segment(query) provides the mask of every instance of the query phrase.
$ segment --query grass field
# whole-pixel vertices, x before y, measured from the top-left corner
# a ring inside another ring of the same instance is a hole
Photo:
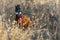
[[[0,40],[60,40],[60,0],[0,0]],[[29,30],[29,28],[25,30],[22,29],[24,28],[18,28],[18,27],[15,23],[14,25],[15,11],[15,5],[18,5],[16,4],[20,4],[21,8],[23,14],[26,15],[31,18],[32,21],[35,22],[34,26],[32,26]],[[50,14],[51,12],[53,16],[54,15],[53,19],[52,17],[51,19]]]

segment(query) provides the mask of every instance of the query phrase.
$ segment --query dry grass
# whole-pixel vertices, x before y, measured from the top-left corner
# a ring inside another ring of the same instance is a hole
[[[60,22],[60,10],[59,12],[60,8],[60,4],[59,6],[60,1],[58,0],[46,0],[48,1],[44,0],[0,0],[0,16],[1,14],[0,19],[0,40],[60,40],[59,37],[60,39],[60,33],[59,35],[60,31],[60,26],[59,28],[60,24],[59,26]],[[17,27],[17,25],[15,25],[15,20],[14,22],[15,14],[15,10],[14,12],[15,7],[14,9],[15,5],[16,5],[19,4],[21,5],[21,7],[23,14],[29,16],[34,23],[34,26],[32,28],[24,30]],[[49,12],[50,14],[52,10],[54,14],[58,21],[59,22],[55,21],[54,20],[53,24],[52,26],[50,19],[49,21]],[[56,30],[55,26],[56,26],[58,30]],[[55,27],[53,29],[50,27]],[[5,17],[5,21],[4,19]],[[2,19],[3,19],[3,20],[2,21]],[[54,34],[55,34],[55,35],[54,36]]]

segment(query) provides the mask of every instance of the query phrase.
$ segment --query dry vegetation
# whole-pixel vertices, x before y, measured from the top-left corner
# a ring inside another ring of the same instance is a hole
[[[59,24],[60,24],[60,0],[0,0],[0,40],[60,40],[60,25]],[[22,13],[30,17],[33,22],[35,22],[34,26],[31,28],[30,29],[26,29],[26,30],[20,29],[17,27],[17,25],[14,24],[15,12],[14,9],[15,9],[15,5],[20,4],[21,5]],[[56,18],[56,20],[53,18],[53,21],[49,20],[49,15],[50,15],[51,11],[54,11],[52,13],[54,13],[55,16]],[[57,20],[57,21],[56,21]]]

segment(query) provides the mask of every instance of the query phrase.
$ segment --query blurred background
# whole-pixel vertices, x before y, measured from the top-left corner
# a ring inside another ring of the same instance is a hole
[[[0,0],[0,40],[60,40],[60,0]],[[23,14],[26,15],[31,18],[32,21],[35,22],[34,26],[31,28],[24,31],[24,30],[18,28],[17,25],[14,24],[15,14],[16,16],[15,11],[15,6],[18,4],[20,4],[21,8]],[[53,16],[49,15],[52,14],[53,14]]]

